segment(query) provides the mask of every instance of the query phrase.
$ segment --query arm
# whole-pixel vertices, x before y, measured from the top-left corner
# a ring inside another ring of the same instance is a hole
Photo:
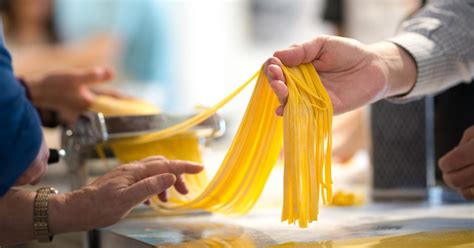
[[[277,114],[282,114],[288,95],[284,76],[280,68],[282,64],[289,66],[296,66],[302,63],[312,63],[315,67],[332,100],[335,114],[343,113],[388,97],[396,101],[403,101],[409,98],[441,91],[458,83],[463,80],[470,80],[474,74],[474,32],[471,26],[474,21],[474,0],[457,0],[451,1],[434,1],[416,16],[404,25],[405,31],[391,40],[374,44],[368,46],[354,40],[331,36],[321,36],[309,42],[295,45],[289,48],[274,53],[274,57],[269,59],[265,65],[265,72],[269,78],[270,84],[277,95],[282,105],[277,110]]]
[[[164,191],[173,185],[178,192],[185,194],[187,190],[181,177],[185,173],[193,174],[201,172],[203,167],[194,163],[181,161],[169,161],[161,157],[150,157],[141,161],[117,167],[84,188],[69,193],[49,196],[48,216],[49,230],[51,234],[57,234],[78,231],[84,231],[111,225],[123,218],[131,211],[133,207],[149,198],[159,194],[161,200],[167,200]],[[21,243],[35,239],[33,228],[33,201],[36,193],[20,190],[11,189],[0,201],[0,226],[4,227],[0,233],[0,245]]]
[[[10,56],[3,45],[3,41],[0,36],[0,119],[0,197],[6,192],[37,157],[39,153],[42,142],[42,133],[39,118],[35,109],[27,98],[24,90],[13,75]]]
[[[436,0],[431,2],[426,7],[421,10],[412,18],[406,21],[402,25],[401,32],[395,37],[389,40],[407,50],[416,62],[417,68],[416,83],[409,93],[404,95],[391,98],[391,100],[403,102],[407,100],[425,95],[437,93],[453,86],[463,81],[469,83],[474,76],[474,31],[473,27],[474,19],[474,0],[458,0],[444,1]]]

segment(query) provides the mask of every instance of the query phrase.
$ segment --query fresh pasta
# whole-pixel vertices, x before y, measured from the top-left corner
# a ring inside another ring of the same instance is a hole
[[[203,178],[188,183],[195,187],[191,198],[176,198],[166,203],[160,202],[156,197],[152,199],[152,206],[162,212],[185,211],[199,209],[227,214],[243,214],[250,210],[257,201],[278,158],[282,146],[284,146],[284,188],[282,220],[291,224],[298,222],[299,226],[305,228],[310,222],[317,220],[320,198],[325,203],[330,203],[332,199],[331,160],[331,141],[332,103],[312,64],[304,64],[291,68],[283,67],[289,91],[289,98],[282,118],[276,116],[273,111],[279,102],[271,89],[262,69],[228,96],[211,108],[207,109],[183,122],[160,131],[136,137],[111,140],[109,144],[119,160],[126,162],[143,158],[150,155],[167,155],[171,158],[184,159],[192,153],[196,156],[188,159],[196,161],[197,155],[196,151],[177,151],[190,147],[198,147],[198,145],[178,146],[166,142],[178,137],[185,137],[188,130],[208,118],[238,94],[257,77],[257,82],[238,130],[217,172],[209,182]],[[94,110],[101,111],[97,106]]]

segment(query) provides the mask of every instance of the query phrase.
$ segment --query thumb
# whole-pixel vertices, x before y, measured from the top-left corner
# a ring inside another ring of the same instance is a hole
[[[320,36],[315,39],[308,42],[303,43],[294,45],[286,49],[275,52],[273,56],[278,58],[281,62],[287,66],[291,67],[301,65],[299,64],[307,63],[311,62],[319,57],[325,42],[329,39],[325,36]]]
[[[303,47],[299,45],[295,45],[293,46],[283,50],[277,51],[273,54],[273,56],[279,59],[285,65],[291,67],[296,66],[302,63],[303,59],[304,61],[305,53]]]
[[[146,178],[134,184],[127,189],[125,193],[125,197],[129,199],[129,201],[135,205],[140,203],[153,196],[157,195],[161,193],[173,185],[176,181],[176,175],[169,173],[164,173],[166,174],[161,174]]]

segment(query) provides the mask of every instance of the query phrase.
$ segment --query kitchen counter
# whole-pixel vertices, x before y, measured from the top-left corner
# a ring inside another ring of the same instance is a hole
[[[408,247],[433,247],[474,247],[474,203],[469,203],[450,205],[444,205],[424,203],[384,203],[382,204],[371,204],[359,207],[325,207],[321,210],[318,221],[313,223],[306,229],[301,229],[296,226],[280,222],[280,209],[261,209],[253,211],[247,215],[238,217],[228,217],[219,215],[203,214],[197,214],[184,216],[164,217],[129,218],[113,226],[97,231],[99,247],[259,247],[362,247],[397,247],[411,243]]]

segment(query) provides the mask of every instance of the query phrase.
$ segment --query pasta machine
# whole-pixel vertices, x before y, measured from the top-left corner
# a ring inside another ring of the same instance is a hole
[[[131,137],[159,131],[179,123],[191,117],[193,115],[175,115],[163,114],[123,116],[116,116],[106,117],[101,113],[87,112],[81,116],[77,122],[73,125],[63,127],[61,133],[61,143],[62,149],[65,153],[64,160],[71,176],[71,189],[74,190],[86,185],[89,177],[89,166],[87,166],[87,162],[92,159],[98,159],[98,155],[96,151],[96,146],[107,141],[119,138]],[[220,137],[225,133],[226,128],[226,124],[222,117],[218,114],[214,115],[200,123],[191,130],[200,138],[207,141]],[[107,158],[114,158],[112,151],[106,149],[106,154]]]

